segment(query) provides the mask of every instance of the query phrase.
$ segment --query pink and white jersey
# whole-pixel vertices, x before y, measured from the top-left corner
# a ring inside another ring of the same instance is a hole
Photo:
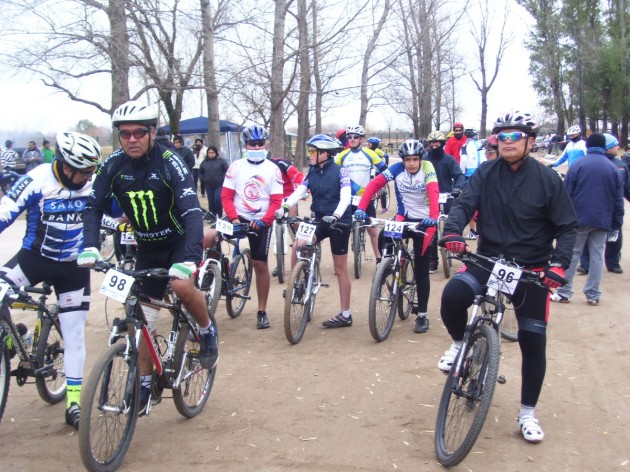
[[[261,219],[266,213],[270,204],[270,196],[274,194],[283,194],[283,180],[279,168],[269,160],[265,160],[258,164],[252,164],[246,159],[241,159],[232,163],[228,169],[222,187],[235,190],[234,205],[238,215],[250,220],[255,219]]]

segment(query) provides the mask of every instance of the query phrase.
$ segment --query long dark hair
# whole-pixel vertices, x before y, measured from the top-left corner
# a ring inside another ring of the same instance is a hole
[[[216,156],[216,158],[219,158],[219,152],[216,146],[208,146],[207,149],[206,158],[208,158],[208,152],[212,150],[215,152]]]

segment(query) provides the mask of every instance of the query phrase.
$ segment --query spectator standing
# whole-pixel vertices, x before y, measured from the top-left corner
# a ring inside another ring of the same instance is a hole
[[[204,144],[204,140],[201,138],[196,138],[192,149],[195,159],[195,163],[192,169],[192,173],[194,184],[195,192],[198,188],[198,183],[199,167],[201,163],[205,160],[207,153],[207,148]],[[201,195],[204,196],[205,190],[201,185]]]
[[[590,268],[583,291],[590,306],[599,305],[601,295],[600,284],[604,262],[603,258],[608,232],[619,232],[623,222],[623,183],[617,167],[605,156],[606,137],[600,133],[592,133],[586,141],[587,155],[572,165],[565,176],[564,182],[573,203],[578,219],[578,230],[570,266],[566,272],[567,283],[558,289],[556,294],[551,297],[552,302],[569,303],[573,292],[573,280],[584,246],[588,244],[590,256]]]
[[[5,140],[5,146],[2,150],[0,156],[0,163],[2,166],[3,171],[15,171],[18,157],[18,153],[13,149],[13,140]]]
[[[28,148],[23,154],[22,159],[26,166],[26,173],[38,166],[44,162],[44,157],[40,149],[37,148],[35,141],[29,141]]]
[[[227,161],[219,156],[219,152],[216,146],[208,146],[206,159],[199,165],[199,180],[200,184],[205,190],[208,201],[209,211],[220,218],[223,213],[223,208],[221,198],[222,187],[229,165]]]
[[[191,174],[195,164],[195,157],[191,149],[185,147],[183,137],[177,134],[173,139],[173,144],[176,152],[182,159],[188,168]]]
[[[42,150],[41,150],[44,157],[44,163],[52,163],[55,158],[55,152],[51,149],[50,148],[50,142],[46,139],[44,139],[42,145]]]
[[[467,139],[464,133],[464,125],[460,122],[455,122],[452,129],[453,135],[448,140],[444,148],[445,153],[449,154],[454,157],[458,164],[460,164],[461,156],[461,149],[466,143]]]

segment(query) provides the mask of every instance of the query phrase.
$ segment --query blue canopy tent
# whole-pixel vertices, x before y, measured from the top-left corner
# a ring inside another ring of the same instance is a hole
[[[222,135],[221,151],[222,157],[231,162],[241,157],[241,153],[239,144],[238,133],[245,127],[227,120],[219,120],[220,128],[220,132]],[[182,120],[180,122],[180,135],[184,136],[197,135],[207,135],[208,131],[208,117],[199,116],[199,117]],[[157,129],[167,135],[171,134],[169,125],[165,125]]]

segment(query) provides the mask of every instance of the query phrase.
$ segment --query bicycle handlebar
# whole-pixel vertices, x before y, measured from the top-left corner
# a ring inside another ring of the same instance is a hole
[[[318,225],[325,222],[322,220],[317,220],[312,218],[306,217],[292,216],[286,218],[286,223],[291,224],[304,222],[305,223],[314,225]],[[340,231],[345,228],[348,228],[350,225],[346,223],[343,223],[339,221],[336,221],[330,224],[330,229],[335,229]]]
[[[472,264],[490,271],[490,270],[479,261],[484,261],[493,264],[499,262],[507,266],[521,270],[522,276],[520,280],[522,281],[531,282],[548,289],[546,285],[543,283],[539,272],[528,270],[523,268],[514,262],[512,261],[508,261],[501,257],[494,257],[484,256],[477,253],[470,252],[457,255],[449,256],[459,260],[466,264]]]
[[[176,278],[169,275],[169,270],[162,268],[151,268],[153,269],[133,270],[134,269],[128,270],[116,269],[117,271],[134,278],[167,278],[171,279]],[[117,265],[104,261],[97,261],[94,265],[93,270],[104,273],[111,269],[115,269]]]

